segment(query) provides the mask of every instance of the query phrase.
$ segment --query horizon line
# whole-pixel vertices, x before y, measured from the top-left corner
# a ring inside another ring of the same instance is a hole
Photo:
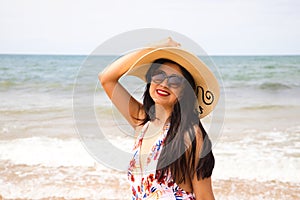
[[[0,53],[0,55],[14,55],[35,56],[91,56],[93,55],[85,54],[78,54],[60,53],[56,54],[52,53]],[[206,56],[300,56],[300,54],[211,54]],[[113,54],[98,54],[96,55],[93,56],[119,56],[121,55]]]

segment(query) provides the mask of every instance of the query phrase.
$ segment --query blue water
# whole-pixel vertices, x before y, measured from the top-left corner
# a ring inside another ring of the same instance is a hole
[[[36,55],[0,55],[0,73],[1,79],[0,80],[1,91],[6,91],[13,90],[24,91],[28,92],[71,91],[74,78],[75,78],[76,72],[85,58],[84,56],[58,56]]]
[[[11,126],[15,126],[14,120],[21,121],[30,119],[31,121],[22,126],[30,130],[33,123],[40,123],[39,119],[46,120],[49,115],[54,119],[72,119],[72,107],[73,89],[75,84],[81,85],[79,93],[83,97],[94,92],[97,96],[95,101],[102,110],[100,111],[109,114],[111,105],[109,100],[106,96],[98,82],[97,75],[110,63],[117,57],[113,56],[97,56],[87,59],[87,56],[55,55],[0,55],[0,113],[5,133],[12,131]],[[293,116],[298,116],[300,97],[300,56],[213,56],[211,58],[219,71],[221,85],[225,90],[226,114],[232,122],[238,123],[235,119],[242,119],[246,112],[258,110],[261,114],[276,116],[272,113],[279,113],[285,119],[289,119]],[[127,85],[130,88],[136,86],[137,82],[128,80]],[[60,122],[55,125],[58,129],[64,126]],[[250,113],[248,117],[258,116]],[[274,120],[269,119],[264,116],[263,120]],[[14,132],[21,131],[19,129]]]
[[[232,56],[227,56],[225,57],[215,57],[213,58],[219,67],[222,73],[223,77],[228,87],[240,88],[247,87],[252,87],[258,89],[268,90],[272,91],[277,90],[292,89],[300,86],[300,80],[299,82],[300,72],[300,56]]]
[[[50,55],[0,55],[0,85],[1,91],[6,91],[14,89],[29,91],[70,91],[73,86],[76,77],[79,70],[86,60],[87,56],[72,56]],[[296,88],[300,86],[300,56],[213,56],[212,59],[220,71],[226,88],[253,88],[258,90],[273,91],[281,91]],[[89,66],[91,70],[95,70],[100,71],[116,57],[113,56],[102,56],[94,66]],[[93,78],[97,79],[97,73]]]

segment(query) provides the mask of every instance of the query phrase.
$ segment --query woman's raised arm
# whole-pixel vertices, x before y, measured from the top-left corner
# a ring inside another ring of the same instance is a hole
[[[148,48],[130,53],[120,58],[107,67],[103,72],[99,73],[98,77],[102,86],[110,99],[121,113],[131,125],[134,129],[139,125],[139,121],[137,119],[144,118],[144,111],[141,104],[129,94],[129,92],[119,83],[119,79],[127,72],[137,59],[152,49]]]

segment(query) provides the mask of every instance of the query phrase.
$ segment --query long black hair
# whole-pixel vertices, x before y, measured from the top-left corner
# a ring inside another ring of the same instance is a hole
[[[158,180],[162,180],[170,173],[174,181],[178,183],[186,182],[187,174],[191,179],[196,173],[198,180],[210,177],[213,171],[215,160],[211,148],[211,143],[205,130],[198,117],[199,115],[196,109],[196,105],[197,99],[195,95],[195,89],[196,87],[195,82],[191,74],[183,67],[171,60],[162,58],[155,61],[153,63],[150,67],[146,75],[147,83],[143,98],[143,108],[146,114],[145,118],[140,120],[142,121],[141,126],[147,122],[155,119],[155,109],[154,102],[150,95],[149,91],[151,82],[151,77],[152,73],[165,63],[172,63],[178,65],[186,81],[186,86],[183,90],[181,96],[174,105],[172,113],[170,117],[170,125],[164,143],[158,162],[156,170],[156,177]],[[198,125],[202,134],[203,143],[201,149],[201,155],[196,155],[196,148],[198,140],[196,140],[195,125]]]

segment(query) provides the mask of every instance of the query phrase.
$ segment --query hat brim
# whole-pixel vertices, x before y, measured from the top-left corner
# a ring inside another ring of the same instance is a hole
[[[158,48],[146,53],[136,60],[136,61],[130,68],[126,74],[127,75],[137,76],[146,82],[146,74],[150,67],[153,62],[158,59],[162,58],[171,60],[177,63],[183,67],[191,74],[194,79],[196,86],[195,93],[198,99],[199,109],[199,118],[202,118],[208,115],[215,107],[217,103],[219,98],[220,90],[218,82],[216,78],[212,72],[198,57],[191,53],[180,48],[174,47],[166,47],[162,48]]]

